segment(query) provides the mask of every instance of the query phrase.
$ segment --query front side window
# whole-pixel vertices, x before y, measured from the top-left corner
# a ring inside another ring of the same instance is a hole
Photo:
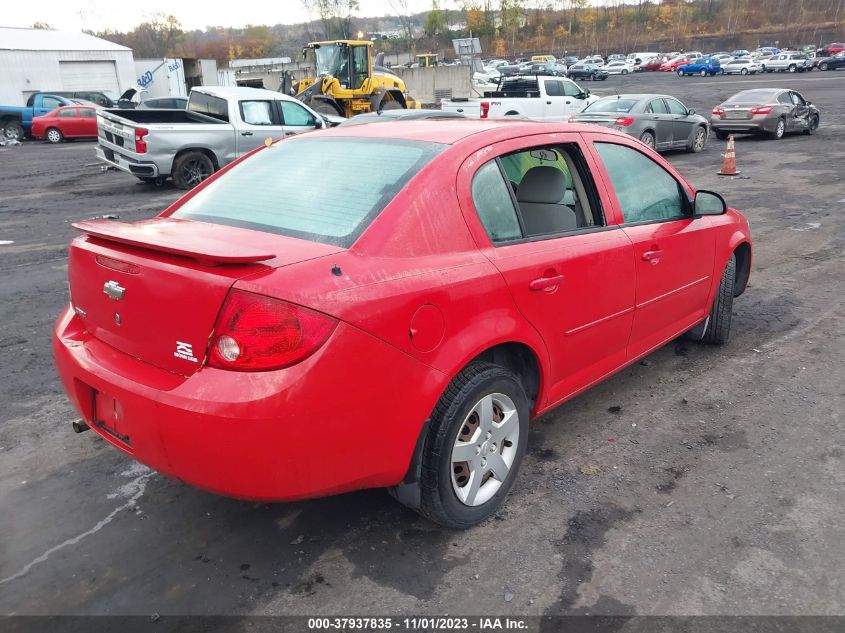
[[[44,108],[53,109],[61,107],[63,103],[57,99],[53,97],[43,97],[42,100],[42,107]]]
[[[671,114],[680,115],[686,116],[688,111],[686,107],[678,101],[674,99],[669,98],[665,100]]]
[[[805,105],[805,101],[804,100],[798,93],[792,92],[791,91],[790,95],[792,102],[796,105],[801,106]]]
[[[289,126],[308,126],[312,127],[316,125],[314,117],[303,107],[297,103],[286,101],[281,101],[280,104],[284,121],[284,125]]]
[[[568,81],[563,83],[564,96],[568,96],[573,97],[581,94],[582,90],[578,85],[573,82]]]
[[[290,139],[263,149],[202,189],[174,212],[172,217],[247,228],[345,247],[350,246],[409,181],[445,147],[439,143],[403,141],[388,139],[320,138],[315,134]],[[319,175],[319,204],[315,204],[314,190],[315,174]],[[362,165],[378,165],[378,169],[362,169]]]
[[[661,221],[684,217],[686,206],[682,197],[681,186],[676,179],[652,159],[629,147],[610,143],[596,143],[596,147],[609,176],[617,197],[625,224]]]

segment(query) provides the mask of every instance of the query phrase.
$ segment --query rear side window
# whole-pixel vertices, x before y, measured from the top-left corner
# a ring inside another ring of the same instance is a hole
[[[77,110],[73,108],[63,109],[59,111],[57,116],[61,118],[73,118],[77,117]]]
[[[96,116],[96,111],[92,108],[81,108],[80,111],[82,117],[85,118],[95,118]]]
[[[544,82],[546,92],[548,96],[563,96],[564,92],[563,89],[563,85],[561,81],[548,80]]]
[[[188,110],[196,113],[203,114],[228,122],[229,118],[228,113],[228,105],[226,100],[199,92],[192,91],[189,101]]]
[[[652,159],[629,147],[608,143],[595,143],[612,183],[624,220],[625,224],[651,222],[682,218],[685,214],[685,206],[681,192],[681,186],[675,178]]]
[[[444,148],[442,144],[381,139],[343,138],[302,138],[283,141],[260,151],[199,192],[171,216],[259,230],[344,247],[350,246],[409,181]]]

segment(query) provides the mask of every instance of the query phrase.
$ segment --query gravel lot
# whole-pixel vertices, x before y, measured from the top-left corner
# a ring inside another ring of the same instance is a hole
[[[751,287],[736,303],[732,343],[719,350],[676,341],[533,424],[527,459],[508,503],[495,519],[471,531],[454,533],[429,524],[378,490],[295,504],[252,504],[215,497],[144,469],[90,433],[75,436],[70,423],[76,417],[61,391],[50,353],[51,325],[67,300],[65,256],[73,221],[112,213],[127,221],[153,216],[180,194],[172,186],[149,187],[122,173],[100,173],[91,142],[0,148],[0,241],[0,291],[0,614],[203,614],[608,614],[845,614],[845,471],[843,453],[845,290],[845,184],[845,72],[790,76],[683,78],[657,73],[584,84],[599,94],[652,91],[673,94],[703,114],[743,86],[793,86],[820,108],[823,122],[816,137],[792,136],[776,142],[741,137],[735,145],[741,178],[717,177],[723,145],[712,136],[703,154],[669,153],[668,158],[698,187],[718,190],[749,217],[756,245]]]

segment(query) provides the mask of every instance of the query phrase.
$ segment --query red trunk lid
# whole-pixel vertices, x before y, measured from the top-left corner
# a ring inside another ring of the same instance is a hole
[[[266,270],[341,252],[339,247],[245,229],[185,220],[157,218],[152,220],[130,224],[108,221],[83,222],[73,226],[87,233],[71,242],[68,273],[72,304],[87,330],[98,339],[132,356],[168,371],[187,376],[197,370],[205,359],[207,342],[228,291],[236,280]]]

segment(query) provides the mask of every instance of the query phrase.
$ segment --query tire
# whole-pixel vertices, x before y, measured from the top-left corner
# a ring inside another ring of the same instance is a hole
[[[684,71],[683,71],[679,69],[678,71],[677,69],[677,73],[679,77],[683,77],[685,75]]]
[[[742,68],[740,72],[740,74],[745,75],[749,74],[748,73],[748,69],[746,68]]]
[[[628,70],[627,69],[623,69],[621,72],[622,75],[626,75],[628,74]]]
[[[595,73],[591,73],[589,77],[589,78],[591,81],[595,81],[596,80],[596,76]]]
[[[719,130],[714,130],[714,133],[717,139],[721,140],[725,140],[727,139],[729,135],[727,132]]]
[[[504,501],[515,480],[527,447],[529,406],[524,390],[516,375],[502,367],[484,362],[474,362],[459,373],[451,382],[439,400],[432,414],[422,456],[420,489],[421,493],[420,514],[447,528],[465,529],[480,523],[495,513]],[[496,442],[494,419],[500,415],[515,422],[509,423],[507,433]],[[494,460],[505,469],[502,482],[486,464]],[[469,459],[462,462],[455,461],[454,451],[463,448]],[[477,415],[486,402],[490,416],[489,423]],[[474,486],[475,481],[480,481],[479,487]],[[509,459],[510,467],[504,466]]]
[[[64,139],[62,132],[56,128],[49,128],[45,134],[45,139],[53,144],[57,144],[61,143]]]
[[[644,131],[639,138],[639,140],[649,147],[655,150],[655,138],[654,134],[650,131]]]
[[[776,127],[775,131],[768,133],[769,138],[776,140],[782,139],[784,135],[786,130],[786,126],[784,118],[779,118]]]
[[[379,111],[383,111],[404,109],[402,105],[398,102],[392,99],[387,101],[384,101],[380,104]]]
[[[823,71],[827,71],[829,66],[828,67],[828,63],[824,62],[820,64],[819,65],[819,70]]]
[[[707,137],[707,131],[705,127],[699,126],[696,130],[693,140],[687,148],[687,151],[693,153],[699,153],[705,148]]]
[[[796,65],[792,64],[788,67],[788,72],[791,73],[795,73],[797,69]]]
[[[702,77],[706,77],[708,73],[707,72],[706,70],[702,69],[699,73],[700,76]]]
[[[732,254],[725,267],[715,299],[710,311],[709,320],[702,339],[702,343],[717,345],[728,343],[730,333],[736,271],[736,256]]]
[[[177,158],[174,163],[171,175],[175,185],[182,189],[191,189],[199,184],[213,174],[215,170],[214,165],[210,158],[202,152],[198,151],[188,151]]]
[[[818,128],[819,122],[819,117],[814,115],[810,117],[809,123],[809,127],[803,131],[803,135],[813,135]]]
[[[338,110],[331,105],[327,103],[323,102],[324,103],[319,103],[312,108],[316,111],[321,114],[333,116],[344,116],[338,113]]]
[[[12,121],[7,121],[3,129],[3,135],[6,140],[15,140],[22,141],[25,137],[25,131],[22,125],[19,121],[12,120]]]

